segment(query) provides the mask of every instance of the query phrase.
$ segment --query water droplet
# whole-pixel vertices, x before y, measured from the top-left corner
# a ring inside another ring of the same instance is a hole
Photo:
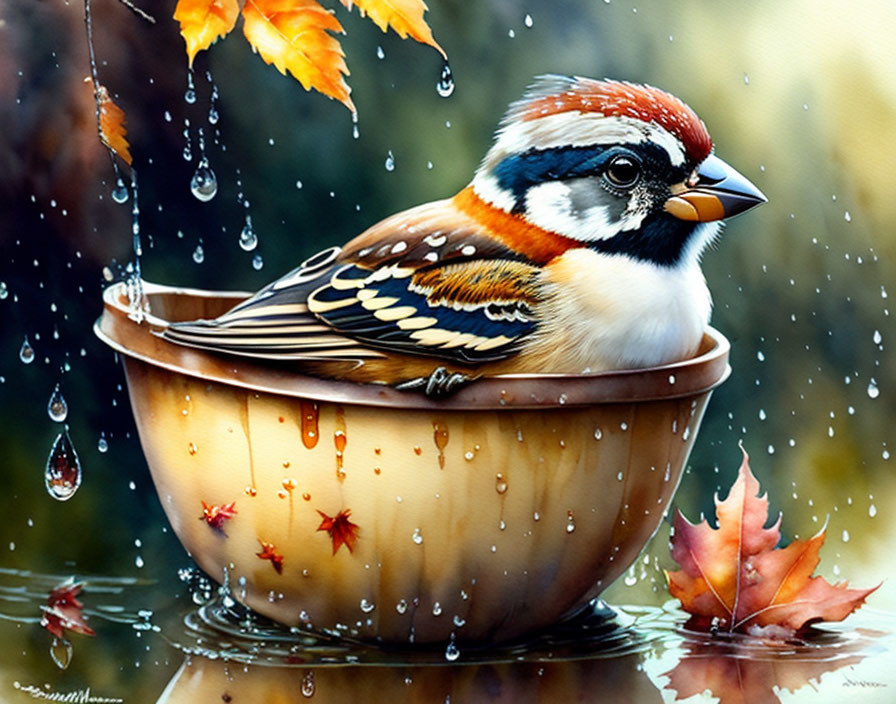
[[[568,520],[566,528],[566,533],[571,533],[575,531],[575,525],[574,516],[572,511],[568,511]]]
[[[60,669],[64,670],[69,666],[72,656],[72,644],[64,638],[60,638],[54,637],[50,647],[50,654],[53,661]]]
[[[438,83],[436,87],[438,95],[444,98],[451,96],[455,88],[455,84],[450,66],[447,61],[443,65]]]
[[[252,260],[252,267],[257,271],[262,269],[264,265],[263,257],[259,254],[256,254]]]
[[[875,330],[873,334],[873,340],[874,344],[881,344],[882,340],[882,336],[879,330]]]
[[[849,532],[848,531],[844,529],[842,533],[842,538],[843,542],[848,542],[850,538]]]
[[[109,445],[108,447],[108,442],[105,435],[105,432],[101,432],[101,434],[97,444],[97,449],[100,453],[104,453],[108,451]]]
[[[844,216],[844,220],[847,222],[851,222],[851,213],[850,215],[849,211],[845,211]]]
[[[389,150],[384,164],[386,171],[390,172],[394,171],[395,165],[394,156],[391,150]]]
[[[395,607],[398,614],[405,614],[407,610],[408,606],[407,602],[403,599],[397,602]]]
[[[193,78],[193,72],[191,68],[188,73],[187,89],[184,96],[185,101],[189,104],[194,104],[197,99]]]
[[[216,195],[218,187],[216,177],[212,169],[209,167],[207,159],[203,158],[198,165],[196,170],[191,180],[190,189],[194,196],[199,200],[203,202],[209,201]]]
[[[508,488],[508,484],[503,474],[498,472],[496,475],[496,480],[495,489],[498,494],[505,494]]]
[[[63,501],[70,499],[80,486],[82,475],[80,461],[72,443],[67,428],[58,435],[53,444],[47,462],[45,472],[45,486],[50,496],[58,500]]]
[[[57,383],[48,403],[47,409],[50,419],[56,422],[62,422],[66,419],[68,412],[68,406],[60,390],[60,385]]]
[[[758,417],[761,421],[765,421],[767,419],[767,415],[765,410],[764,409],[760,409],[758,413]]]
[[[219,114],[217,110],[214,106],[211,106],[209,110],[207,118],[209,123],[213,125],[217,124],[219,120]]]
[[[602,431],[600,428],[596,428],[594,432],[594,439],[599,441],[602,437]]]
[[[869,517],[873,518],[877,515],[877,510],[875,504],[872,503],[869,507],[868,512]]]
[[[204,259],[204,250],[201,244],[196,246],[192,255],[193,261],[198,264],[203,263]]]
[[[439,602],[434,602],[432,609],[432,614],[435,616],[440,616],[442,613],[442,608]]]
[[[748,74],[745,73],[743,77],[743,80],[745,85],[749,85],[749,78]]]
[[[459,658],[460,652],[456,645],[452,640],[447,646],[445,652],[445,659],[450,662],[454,662]]]
[[[376,55],[378,59],[383,60],[385,57],[385,53],[382,47],[378,45],[376,51]]]
[[[251,219],[248,215],[245,224],[240,234],[239,243],[240,247],[245,251],[253,251],[257,246],[258,242],[258,238],[252,226]]]
[[[624,584],[627,586],[632,587],[636,585],[638,581],[637,575],[635,573],[634,565],[627,573],[624,579]]]
[[[533,19],[530,14],[526,14],[524,18],[524,24],[527,28],[531,28],[534,24]]]
[[[121,204],[125,203],[128,200],[129,194],[127,187],[122,179],[118,177],[115,187],[112,192],[112,198],[116,203]]]
[[[30,344],[27,336],[25,336],[24,340],[19,352],[19,357],[23,364],[29,364],[33,362],[35,358],[35,352],[33,348]]]
[[[757,351],[757,352],[756,356],[758,361],[763,362],[764,362],[766,358],[765,355],[762,351]]]
[[[6,283],[0,280],[0,300],[5,300],[8,296],[8,288]]]
[[[303,674],[301,685],[301,692],[304,697],[309,698],[313,696],[315,692],[315,688],[314,671],[308,670]]]
[[[375,608],[375,604],[370,602],[366,598],[362,598],[360,602],[360,608],[363,613],[368,613],[372,612]]]
[[[872,378],[869,383],[867,389],[867,394],[871,399],[875,399],[879,397],[880,391],[874,378]]]
[[[423,537],[420,532],[420,528],[416,528],[412,536],[412,539],[415,544],[420,545],[423,541]]]

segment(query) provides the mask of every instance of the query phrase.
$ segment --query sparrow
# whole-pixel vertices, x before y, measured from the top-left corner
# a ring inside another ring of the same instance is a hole
[[[657,366],[695,355],[711,315],[711,297],[700,267],[701,254],[719,234],[721,221],[767,200],[752,183],[713,153],[713,143],[703,121],[681,100],[650,85],[547,74],[537,78],[520,100],[511,104],[471,182],[452,198],[420,205],[382,220],[342,247],[326,248],[217,319],[172,323],[161,335],[173,342],[236,355],[289,362],[310,375],[420,389],[431,395],[446,394],[471,379],[485,375],[530,373],[583,373]]]

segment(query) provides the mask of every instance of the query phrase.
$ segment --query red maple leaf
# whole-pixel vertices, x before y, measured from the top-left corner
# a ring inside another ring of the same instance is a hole
[[[818,552],[825,539],[824,529],[808,540],[795,540],[784,548],[776,548],[780,538],[780,518],[769,528],[764,527],[768,517],[768,495],[759,496],[759,484],[750,469],[746,451],[738,476],[725,500],[715,499],[718,528],[714,529],[705,520],[695,526],[677,512],[671,544],[672,556],[682,569],[667,574],[670,592],[692,616],[687,626],[701,630],[720,629],[781,638],[788,637],[816,621],[839,621],[861,606],[868,595],[876,589],[849,589],[844,581],[833,586],[821,577],[812,575],[819,562]]]
[[[358,536],[359,526],[350,521],[351,509],[346,509],[331,517],[319,510],[317,511],[323,519],[317,531],[327,531],[332,540],[334,556],[343,543],[352,552]]]
[[[63,638],[63,629],[91,636],[95,636],[95,631],[87,626],[83,612],[83,604],[76,598],[85,584],[81,582],[74,583],[73,579],[68,579],[53,589],[48,597],[46,605],[41,607],[43,614],[39,623],[57,638]]]
[[[256,553],[259,558],[269,560],[278,574],[282,574],[283,568],[283,555],[278,552],[274,544],[259,540],[262,550],[258,553]]]
[[[200,518],[205,520],[209,526],[218,531],[222,531],[224,521],[232,518],[237,512],[235,508],[235,502],[219,506],[218,505],[208,504],[202,500],[203,514]]]

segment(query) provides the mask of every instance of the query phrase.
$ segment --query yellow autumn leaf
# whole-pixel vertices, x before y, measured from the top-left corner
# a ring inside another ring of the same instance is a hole
[[[198,52],[206,49],[218,39],[226,36],[234,27],[239,14],[239,0],[178,0],[173,17],[180,25],[180,33],[184,37],[190,66]]]
[[[431,30],[423,18],[424,13],[428,8],[423,0],[341,0],[342,4],[351,10],[353,5],[357,6],[362,16],[369,15],[370,19],[385,33],[390,25],[403,40],[409,35],[416,41],[430,45],[439,51],[443,57],[447,59],[447,55],[440,45],[435,41]]]
[[[100,140],[105,146],[116,154],[130,166],[132,159],[129,149],[129,144],[126,139],[125,118],[124,112],[114,103],[105,87],[101,85],[97,85],[95,98],[99,115]]]
[[[342,26],[332,13],[324,8],[315,0],[247,0],[242,12],[244,20],[243,29],[245,37],[265,62],[274,65],[284,76],[288,70],[307,90],[314,89],[340,101],[355,113],[355,108],[349,96],[350,89],[344,79],[349,73],[340,43],[327,32],[345,33]]]

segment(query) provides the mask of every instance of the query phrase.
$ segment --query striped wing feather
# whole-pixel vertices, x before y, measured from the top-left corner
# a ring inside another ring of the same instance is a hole
[[[475,221],[459,212],[450,201],[439,201],[401,213],[378,224],[342,248],[324,250],[217,319],[172,324],[162,335],[181,344],[255,357],[281,360],[354,361],[385,357],[388,351],[430,356],[462,364],[474,364],[503,359],[515,353],[521,340],[534,330],[538,267],[488,235]]]

